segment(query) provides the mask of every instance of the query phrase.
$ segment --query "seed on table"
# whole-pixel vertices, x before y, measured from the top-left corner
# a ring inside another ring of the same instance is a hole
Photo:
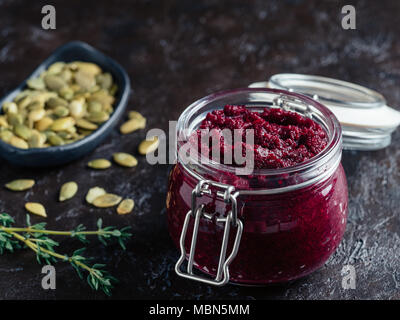
[[[71,181],[64,184],[62,186],[60,190],[59,201],[61,201],[61,202],[72,198],[73,197],[74,197],[78,190],[78,186],[76,182]]]
[[[143,115],[136,111],[130,111],[128,114],[129,119],[135,119],[133,118],[140,119],[146,119],[143,116]]]
[[[89,190],[86,196],[86,201],[90,204],[92,204],[94,200],[98,197],[103,195],[106,194],[106,190],[100,187],[94,187],[90,189]]]
[[[137,159],[133,156],[127,153],[123,153],[121,152],[119,153],[114,153],[113,156],[113,160],[118,164],[125,167],[133,167],[137,165],[138,163]]]
[[[159,140],[157,136],[155,136],[141,142],[138,148],[139,153],[143,155],[153,152],[158,148],[159,144]]]
[[[9,141],[8,143],[15,147],[22,149],[28,149],[29,147],[28,143],[24,140],[15,136],[12,136]]]
[[[29,189],[33,187],[35,183],[35,181],[31,179],[18,179],[10,182],[5,185],[6,188],[13,191],[24,191]]]
[[[112,165],[110,161],[106,159],[101,159],[103,158],[99,159],[91,160],[88,164],[89,167],[95,169],[106,169],[110,167]]]
[[[118,205],[117,209],[117,213],[121,215],[127,214],[131,213],[134,207],[134,201],[131,199],[125,199]]]
[[[118,204],[122,199],[123,198],[119,196],[114,194],[108,193],[105,194],[100,196],[94,199],[93,203],[92,204],[97,207],[101,208],[112,207]]]
[[[46,211],[43,205],[39,203],[33,202],[29,202],[25,204],[25,206],[26,210],[31,213],[34,214],[44,217],[47,217]]]
[[[123,134],[127,134],[135,131],[141,129],[145,128],[146,124],[146,120],[145,118],[139,119],[141,118],[132,118],[121,125],[120,130],[121,133]]]

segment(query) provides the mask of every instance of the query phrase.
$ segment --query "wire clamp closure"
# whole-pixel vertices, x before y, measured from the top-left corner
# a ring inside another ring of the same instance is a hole
[[[180,238],[180,245],[181,255],[175,266],[175,270],[178,275],[185,278],[205,283],[210,285],[221,286],[225,285],[229,280],[229,266],[236,256],[238,251],[243,230],[243,224],[241,220],[237,218],[237,200],[238,192],[235,193],[235,188],[230,185],[222,186],[210,180],[200,180],[192,192],[191,205],[191,210],[186,214]],[[201,218],[212,220],[213,214],[204,213],[204,204],[197,206],[197,199],[205,195],[212,195],[211,187],[215,187],[223,191],[216,191],[216,196],[224,201],[227,205],[230,204],[232,208],[226,216],[216,217],[216,223],[224,223],[224,233],[220,253],[218,267],[216,276],[213,278],[196,275],[193,272],[194,259],[199,228]],[[187,257],[185,243],[187,231],[191,218],[194,218],[194,223],[189,255],[186,271],[183,270],[182,266]],[[231,226],[236,228],[236,234],[231,253],[226,257]]]

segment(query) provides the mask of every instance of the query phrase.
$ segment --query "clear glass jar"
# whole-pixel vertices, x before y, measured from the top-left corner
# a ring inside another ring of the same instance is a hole
[[[236,283],[256,285],[289,281],[306,275],[321,267],[339,245],[345,230],[347,216],[348,196],[346,177],[341,164],[342,145],[341,128],[336,118],[326,107],[306,96],[282,90],[246,88],[216,93],[194,102],[180,116],[177,127],[178,143],[178,159],[170,174],[167,198],[167,211],[169,231],[174,242],[181,250],[181,257],[176,266],[177,274],[187,278],[221,286],[229,281]],[[312,159],[291,167],[275,169],[255,169],[251,175],[237,175],[234,167],[210,161],[205,164],[200,155],[191,159],[190,163],[184,163],[179,151],[188,140],[191,134],[210,111],[223,108],[225,104],[244,105],[254,111],[266,107],[277,107],[296,112],[311,118],[325,129],[329,138],[328,146]],[[193,266],[206,274],[201,276],[193,271]],[[188,260],[187,267],[183,267],[184,260]]]

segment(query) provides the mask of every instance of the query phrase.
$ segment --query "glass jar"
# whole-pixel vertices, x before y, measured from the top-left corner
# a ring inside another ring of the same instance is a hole
[[[194,102],[180,116],[177,127],[177,141],[178,159],[170,174],[167,197],[167,212],[169,232],[174,242],[181,250],[181,256],[174,269],[180,276],[214,285],[223,285],[228,282],[258,285],[288,281],[307,275],[322,266],[335,250],[341,241],[346,226],[348,199],[347,182],[341,163],[342,146],[341,127],[333,113],[317,101],[302,95],[282,90],[246,88],[216,93]],[[256,169],[249,175],[239,175],[232,166],[203,160],[201,155],[189,157],[190,162],[184,161],[180,151],[188,140],[191,134],[210,111],[223,108],[227,104],[245,106],[253,111],[266,107],[280,108],[299,113],[312,119],[324,128],[329,138],[328,146],[313,158],[291,167],[274,169]],[[194,272],[193,267],[204,273]]]

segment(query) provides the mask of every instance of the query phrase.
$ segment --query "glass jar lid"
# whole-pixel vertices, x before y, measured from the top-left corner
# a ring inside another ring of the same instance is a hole
[[[249,87],[266,87],[285,90],[300,93],[308,96],[328,107],[335,114],[342,126],[343,134],[343,147],[346,149],[363,150],[375,150],[383,148],[389,145],[391,141],[391,134],[400,123],[400,113],[387,105],[384,97],[380,93],[359,85],[335,79],[320,76],[283,73],[274,75],[270,78],[268,82],[259,82],[251,84]]]

